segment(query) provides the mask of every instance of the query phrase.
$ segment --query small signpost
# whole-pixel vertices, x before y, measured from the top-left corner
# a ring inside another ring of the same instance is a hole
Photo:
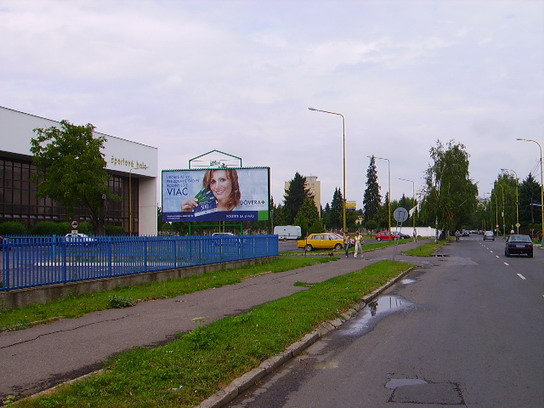
[[[77,220],[73,220],[71,223],[71,227],[72,229],[71,234],[74,235],[78,234],[78,232],[79,222]]]
[[[404,208],[400,207],[396,209],[395,210],[393,214],[394,219],[397,221],[397,233],[400,234],[401,230],[402,226],[402,223],[406,221],[407,220],[409,215],[408,211]],[[400,235],[399,234],[399,239],[397,241],[396,245],[394,246],[393,257],[393,262],[395,259],[398,243],[399,240],[400,242]]]

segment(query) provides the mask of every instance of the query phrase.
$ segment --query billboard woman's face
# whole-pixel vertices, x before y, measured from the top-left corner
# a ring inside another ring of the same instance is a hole
[[[225,203],[229,198],[231,194],[232,190],[232,181],[228,178],[225,170],[217,170],[213,172],[210,181],[210,189],[216,198],[219,204]]]

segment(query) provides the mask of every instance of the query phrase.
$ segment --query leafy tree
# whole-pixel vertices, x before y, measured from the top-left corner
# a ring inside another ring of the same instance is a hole
[[[367,174],[366,189],[364,193],[363,200],[363,216],[365,220],[369,220],[376,219],[378,215],[381,206],[381,202],[380,187],[377,181],[377,173],[375,161],[375,157],[373,155],[370,160],[369,166],[367,170]]]
[[[511,230],[515,230],[516,218],[516,179],[511,175],[507,173],[500,173],[497,179],[494,183],[494,187],[491,194],[493,202],[497,204],[498,216],[498,223],[502,232],[507,233]]]
[[[438,140],[437,146],[430,149],[430,156],[433,162],[426,171],[426,188],[424,201],[425,217],[429,223],[437,221],[439,227],[446,231],[452,231],[461,228],[462,224],[471,217],[477,203],[477,186],[469,177],[469,156],[463,144],[456,144],[451,140],[446,147]]]
[[[310,231],[310,226],[311,227],[316,228],[316,225],[319,225],[319,231],[311,231],[312,232],[322,232],[322,227],[319,218],[319,213],[315,205],[313,198],[309,197],[306,197],[300,209],[295,218],[295,225],[299,225],[301,228],[302,236],[306,236]]]
[[[31,150],[37,171],[35,178],[38,183],[38,195],[42,197],[48,197],[66,206],[70,217],[74,216],[75,208],[80,207],[88,209],[90,214],[94,232],[101,235],[105,233],[105,218],[108,199],[120,199],[110,191],[107,184],[109,176],[105,168],[107,164],[101,151],[106,140],[104,136],[93,136],[94,125],[89,124],[82,126],[77,126],[65,121],[60,121],[61,128],[52,127],[45,129],[39,128],[34,130],[38,137],[31,139]]]
[[[339,188],[336,188],[334,192],[330,208],[329,215],[328,224],[328,228],[332,230],[341,230],[343,227],[343,197],[341,192]]]
[[[304,202],[305,198],[313,196],[305,186],[306,178],[296,172],[294,177],[285,193],[284,200],[285,202],[284,207],[286,224],[293,224],[296,216]]]
[[[541,194],[540,193],[540,185],[530,173],[525,180],[519,185],[519,208],[521,228],[527,231],[529,226],[532,225],[534,229],[539,229],[539,227],[535,228],[535,224],[539,224],[541,211],[535,204],[540,203]]]
[[[329,203],[328,202],[325,206],[325,207],[322,212],[322,218],[325,229],[329,230],[330,228],[331,230],[330,223],[331,208]]]

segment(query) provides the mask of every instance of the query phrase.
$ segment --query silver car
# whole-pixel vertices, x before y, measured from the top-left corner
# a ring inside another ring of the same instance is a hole
[[[495,237],[493,231],[485,231],[483,236],[483,240],[486,241],[486,240],[490,240],[494,241],[495,239]]]

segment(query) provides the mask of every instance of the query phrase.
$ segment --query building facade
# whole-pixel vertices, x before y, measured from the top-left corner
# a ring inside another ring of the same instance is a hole
[[[0,222],[19,221],[31,226],[41,221],[69,221],[66,208],[48,198],[37,197],[37,185],[31,178],[36,172],[30,151],[30,140],[36,136],[34,129],[39,128],[60,127],[60,123],[55,121],[0,106]],[[95,134],[106,137],[106,141],[103,149],[104,157],[107,163],[106,168],[111,177],[108,184],[112,192],[121,197],[121,201],[110,201],[107,206],[106,223],[121,226],[127,234],[157,235],[157,196],[158,152],[157,148],[96,132]],[[90,216],[85,209],[76,209],[76,218],[80,221],[90,220]]]

